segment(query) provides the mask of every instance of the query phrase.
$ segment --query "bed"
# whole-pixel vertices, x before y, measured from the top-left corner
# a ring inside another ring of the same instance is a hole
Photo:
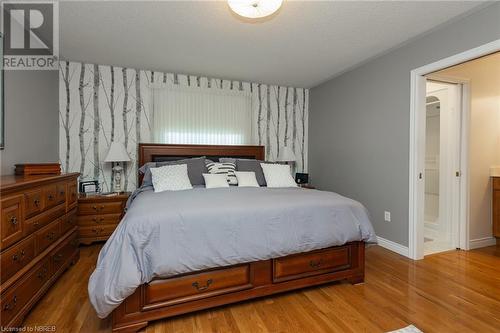
[[[89,297],[100,318],[112,313],[112,324],[114,332],[135,332],[145,327],[151,321],[286,291],[342,280],[355,284],[364,282],[364,254],[366,242],[375,242],[376,238],[365,208],[360,203],[331,192],[297,188],[244,188],[233,187],[216,189],[196,188],[184,191],[156,193],[147,189],[139,190],[120,224],[101,251],[96,268],[89,281]],[[264,160],[264,146],[230,146],[139,144],[139,164],[204,156],[213,160],[224,157]]]

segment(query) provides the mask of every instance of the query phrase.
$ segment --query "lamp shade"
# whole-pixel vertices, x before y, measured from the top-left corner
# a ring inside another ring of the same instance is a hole
[[[291,148],[287,146],[285,146],[280,150],[277,161],[282,162],[294,162],[296,161],[296,157],[295,154]]]
[[[130,161],[130,158],[127,152],[125,147],[122,143],[116,142],[112,142],[110,146],[109,150],[105,159],[105,162],[123,162]]]
[[[237,14],[244,17],[253,19],[265,17],[270,15],[277,11],[281,7],[283,0],[228,0],[229,7]]]

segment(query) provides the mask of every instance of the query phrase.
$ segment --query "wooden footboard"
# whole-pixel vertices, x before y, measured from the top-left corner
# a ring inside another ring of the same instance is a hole
[[[365,246],[364,242],[352,242],[345,245],[273,259],[213,269],[176,276],[165,279],[156,279],[146,284],[142,285],[113,312],[113,332],[135,332],[147,326],[148,322],[200,310],[273,294],[340,280],[347,280],[352,284],[364,282],[364,254]]]

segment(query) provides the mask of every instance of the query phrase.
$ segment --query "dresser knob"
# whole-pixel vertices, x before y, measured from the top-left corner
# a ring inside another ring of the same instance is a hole
[[[16,306],[17,302],[17,296],[14,296],[12,302],[5,304],[3,308],[4,311],[9,311],[11,310]]]
[[[63,256],[62,254],[58,254],[54,256],[53,259],[56,263],[57,262],[62,261],[60,260],[64,257]]]
[[[309,262],[309,266],[312,268],[318,268],[323,264],[323,260],[321,259],[317,261],[312,260]]]
[[[10,222],[13,226],[17,225],[18,221],[17,222],[17,217],[15,216],[11,216],[10,221]]]
[[[19,257],[17,253],[13,255],[12,256],[12,261],[16,262],[17,261],[19,260]]]
[[[205,285],[201,286],[200,286],[198,282],[193,282],[192,285],[197,291],[203,291],[209,288],[209,286],[214,282],[212,281],[214,280],[210,279],[208,280],[207,280]]]
[[[35,199],[34,201],[34,205],[37,207],[39,207],[40,203],[40,200],[39,199]]]
[[[51,201],[54,199],[53,195],[51,194],[48,195],[48,200]]]

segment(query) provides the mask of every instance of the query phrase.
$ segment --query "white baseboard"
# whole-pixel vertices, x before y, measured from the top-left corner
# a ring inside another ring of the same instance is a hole
[[[378,245],[389,250],[401,255],[409,258],[409,248],[400,244],[386,239],[379,236],[377,236]]]
[[[496,238],[494,237],[486,237],[484,238],[474,239],[469,241],[469,248],[470,250],[484,247],[496,245]]]

